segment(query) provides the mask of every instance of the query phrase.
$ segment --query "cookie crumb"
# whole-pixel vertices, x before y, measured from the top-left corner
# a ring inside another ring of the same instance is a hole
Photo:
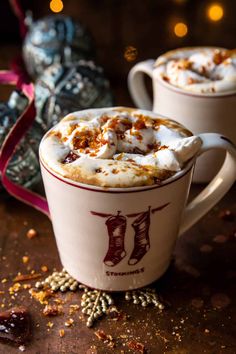
[[[80,306],[76,304],[72,305],[70,305],[69,308],[69,315],[73,315],[74,313],[80,309]]]
[[[114,348],[115,345],[113,337],[111,335],[107,334],[102,330],[97,330],[97,331],[93,333],[96,335],[98,339],[102,341],[108,345],[108,347]]]
[[[31,239],[36,237],[37,235],[37,231],[34,229],[32,228],[28,230],[26,235],[28,239]]]
[[[128,348],[136,351],[141,353],[145,353],[145,348],[143,344],[139,342],[132,340],[127,343]]]
[[[47,272],[48,271],[48,267],[46,265],[42,265],[44,266],[41,266],[41,271],[43,272]]]
[[[43,308],[43,312],[44,316],[56,316],[62,313],[62,309],[61,306],[59,306],[55,304],[51,305],[46,305],[44,309]]]
[[[75,321],[71,318],[70,318],[65,322],[65,326],[68,327],[72,326],[74,322]]]
[[[21,345],[17,348],[22,352],[24,352],[26,348],[25,347],[24,345]]]
[[[29,256],[24,256],[22,257],[22,261],[25,265],[26,264],[29,262]]]
[[[59,331],[59,335],[61,338],[65,336],[65,330],[64,329],[60,329]]]
[[[47,324],[47,327],[52,328],[54,325],[54,323],[49,321]]]

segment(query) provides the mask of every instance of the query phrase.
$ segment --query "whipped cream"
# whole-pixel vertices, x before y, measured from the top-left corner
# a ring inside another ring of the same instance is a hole
[[[80,111],[69,114],[47,133],[40,144],[40,156],[43,163],[50,169],[62,176],[79,182],[106,187],[130,187],[160,183],[182,169],[188,161],[196,155],[201,146],[201,138],[194,136],[180,124],[174,121],[160,117],[153,113],[146,111],[121,107],[96,109]]]
[[[154,77],[159,77],[159,76],[170,84],[185,90],[201,93],[212,93],[232,91],[236,91],[236,51],[217,48],[205,47],[197,47],[195,48],[183,48],[168,52],[158,58],[155,64]]]

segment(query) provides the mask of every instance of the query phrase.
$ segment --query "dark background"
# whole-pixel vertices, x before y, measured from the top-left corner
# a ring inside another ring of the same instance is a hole
[[[127,73],[136,62],[151,58],[155,58],[167,50],[182,46],[205,45],[213,45],[234,48],[236,39],[236,0],[226,0],[218,2],[207,0],[89,0],[64,0],[64,7],[62,14],[71,15],[77,18],[87,26],[95,39],[97,51],[97,62],[103,66],[112,84],[126,86]],[[17,19],[11,10],[8,0],[0,0],[0,56],[5,59],[6,66],[13,55],[20,50],[21,41]],[[34,20],[46,15],[52,14],[49,0],[21,0],[22,8],[31,10]],[[224,10],[224,16],[220,21],[214,22],[209,19],[207,12],[209,6],[216,3],[220,4]],[[188,27],[188,34],[181,38],[177,37],[174,32],[174,27],[177,22],[184,22]],[[127,61],[124,56],[126,46],[133,46],[139,52],[133,61]]]

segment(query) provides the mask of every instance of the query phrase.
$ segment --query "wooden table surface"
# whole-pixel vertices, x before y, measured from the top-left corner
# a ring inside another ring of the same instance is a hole
[[[112,295],[118,309],[123,311],[126,316],[117,321],[108,317],[104,317],[96,322],[92,329],[86,328],[86,316],[82,314],[80,309],[73,315],[69,317],[68,308],[71,304],[80,304],[82,292],[58,294],[59,298],[66,300],[63,310],[64,314],[51,318],[45,317],[42,313],[44,306],[30,296],[29,290],[23,288],[23,284],[29,284],[33,287],[35,280],[22,282],[20,290],[12,297],[9,293],[9,289],[13,284],[13,279],[18,273],[27,274],[33,270],[37,273],[42,273],[42,280],[55,269],[60,271],[61,267],[50,221],[45,216],[29,207],[11,198],[4,198],[1,194],[0,203],[0,241],[1,279],[7,279],[0,284],[0,305],[4,310],[16,305],[24,305],[30,313],[32,320],[32,335],[25,347],[26,353],[72,353],[135,353],[129,348],[127,343],[131,340],[143,343],[146,351],[153,354],[164,353],[198,354],[202,352],[212,354],[226,353],[231,354],[236,353],[235,299],[236,295],[235,282],[236,272],[235,267],[236,233],[235,218],[223,219],[219,214],[226,209],[236,213],[235,197],[236,193],[235,185],[215,208],[178,240],[172,263],[167,272],[154,286],[166,304],[166,308],[161,313],[155,308],[151,306],[146,308],[127,302],[124,298],[124,292]],[[99,340],[95,333],[99,328],[114,338],[115,347],[111,348],[105,343]],[[0,342],[0,353],[18,353],[19,349]],[[31,228],[35,229],[39,235],[32,239],[27,238],[26,233]],[[71,317],[75,320],[73,326],[66,328],[64,322]],[[193,194],[197,193],[202,187],[193,185]],[[65,329],[65,336],[60,338],[59,329]],[[48,272],[44,273],[40,270],[45,264],[48,268]],[[28,256],[29,260],[25,265],[21,257]],[[48,322],[52,322],[54,327],[48,328]]]

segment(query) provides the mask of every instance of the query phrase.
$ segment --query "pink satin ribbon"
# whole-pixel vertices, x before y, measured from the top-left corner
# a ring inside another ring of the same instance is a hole
[[[35,208],[50,217],[48,205],[46,199],[39,195],[21,186],[14,183],[7,177],[6,173],[7,167],[14,153],[16,147],[25,134],[32,124],[36,116],[36,112],[34,102],[34,87],[32,83],[26,83],[23,77],[11,71],[0,71],[0,84],[9,84],[14,85],[24,93],[28,97],[29,101],[29,105],[16,121],[5,138],[3,143],[0,149],[0,169],[1,181],[7,192],[21,201]]]

